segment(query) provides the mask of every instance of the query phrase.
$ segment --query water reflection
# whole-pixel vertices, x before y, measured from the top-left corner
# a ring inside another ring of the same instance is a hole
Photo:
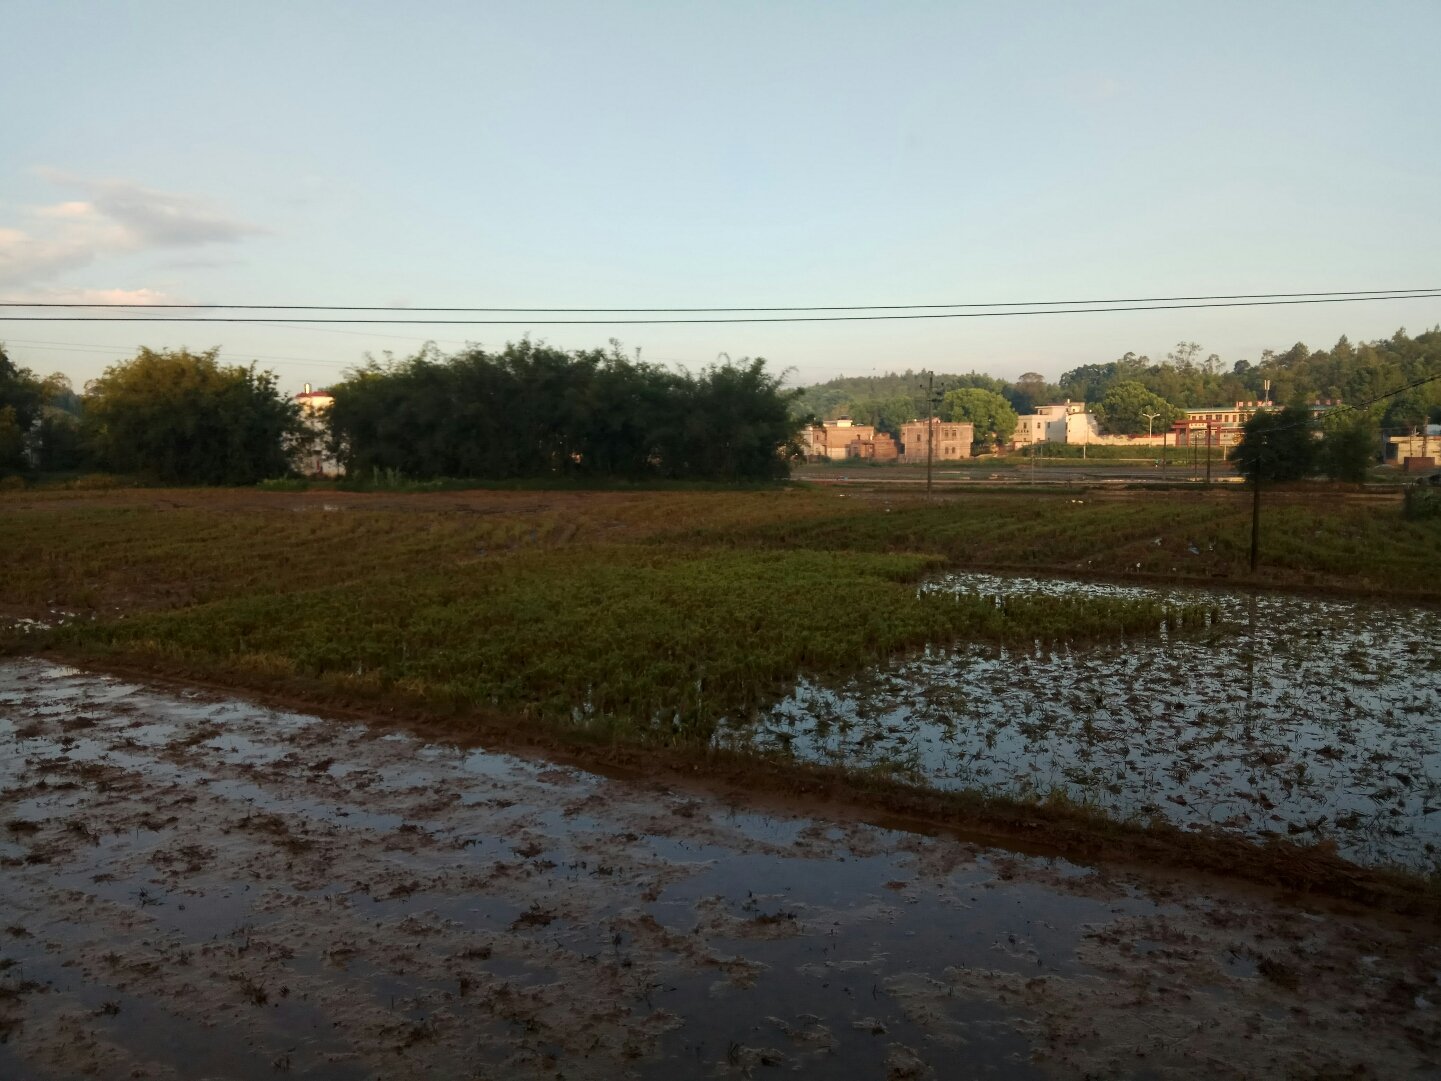
[[[805,681],[756,724],[727,726],[719,739],[788,751],[806,759],[882,768],[944,788],[976,788],[1022,798],[1057,792],[1125,816],[1161,816],[1184,825],[1336,842],[1342,854],[1367,862],[1435,868],[1441,839],[1441,678],[1441,615],[1431,610],[1335,599],[1174,589],[968,574],[944,576],[924,588],[1010,595],[1149,597],[1167,603],[1214,603],[1230,628],[1200,639],[1161,637],[1074,647],[1038,643],[1027,651],[974,644],[925,651],[837,686]]]

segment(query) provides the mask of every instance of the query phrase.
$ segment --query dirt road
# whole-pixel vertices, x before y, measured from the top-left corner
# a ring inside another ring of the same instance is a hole
[[[1310,911],[1217,881],[1149,877],[982,847],[974,843],[625,782],[473,748],[433,745],[379,728],[282,712],[197,691],[161,690],[33,661],[0,663],[0,1078],[635,1078],[800,1076],[821,1078],[1110,1077],[1435,1077],[1441,1069],[1441,954],[1435,929],[1341,910]]]

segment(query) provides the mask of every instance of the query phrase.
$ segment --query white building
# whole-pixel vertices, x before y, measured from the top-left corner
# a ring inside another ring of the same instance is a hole
[[[1096,417],[1087,411],[1085,403],[1067,402],[1040,406],[1035,413],[1020,416],[1011,442],[1013,447],[1026,446],[1042,443],[1073,444],[1102,443],[1109,439],[1102,432]]]
[[[296,448],[293,458],[297,471],[307,476],[318,477],[338,477],[343,471],[338,461],[328,452],[327,441],[329,431],[326,415],[334,403],[334,397],[327,392],[313,390],[310,383],[305,383],[303,391],[294,397],[300,408],[302,421],[310,437]]]

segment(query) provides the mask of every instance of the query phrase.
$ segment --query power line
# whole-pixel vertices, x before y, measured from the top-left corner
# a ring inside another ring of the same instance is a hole
[[[963,311],[797,316],[740,316],[692,318],[557,319],[432,319],[328,317],[277,320],[250,316],[142,316],[138,315],[0,316],[0,321],[31,322],[128,322],[237,324],[256,323],[274,326],[324,324],[434,325],[447,326],[476,325],[623,325],[799,323],[996,318],[1024,316],[1253,307],[1411,299],[1441,299],[1440,290],[1399,294],[1355,296],[1330,295],[1321,299],[1285,299],[1074,308],[1048,308],[1018,311]],[[381,308],[364,310],[393,310]]]
[[[1441,379],[1441,372],[1432,375],[1421,377],[1393,390],[1382,393],[1356,403],[1342,403],[1355,410],[1363,410],[1377,403],[1400,395],[1431,382]],[[1263,438],[1274,433],[1312,426],[1316,419],[1308,415],[1305,419],[1287,424],[1269,427],[1261,434]]]
[[[114,356],[119,353],[134,352],[134,346],[107,346],[94,343],[78,343],[6,338],[4,344],[36,349],[55,350],[69,352],[100,354]],[[362,366],[363,361],[328,361],[296,356],[259,354],[241,350],[234,350],[237,356],[252,360],[263,360],[339,369],[353,369]],[[664,364],[684,365],[702,364],[706,361],[663,356],[649,358]],[[304,329],[334,333],[346,333],[350,332],[311,327],[288,328],[281,324],[258,324],[273,326],[279,329]],[[478,343],[454,340],[432,339],[437,344],[451,344],[464,347],[474,346]],[[396,337],[406,341],[415,341],[414,337],[378,335],[382,337]],[[353,332],[363,336],[366,332]]]
[[[40,349],[82,353],[102,354],[113,356],[117,354],[135,351],[133,346],[107,346],[90,343],[53,342],[10,338],[6,340],[5,345],[23,346],[28,349]],[[295,356],[258,354],[239,351],[248,359],[294,363],[339,368],[354,367],[353,363],[314,360],[310,358]]]
[[[1253,575],[1257,570],[1259,565],[1262,471],[1260,464],[1259,449],[1255,449],[1251,479],[1252,487],[1252,509],[1249,564]],[[1441,372],[1418,378],[1390,391],[1376,395],[1357,404],[1354,408],[1364,409],[1386,399],[1393,398],[1431,382],[1441,379]],[[1264,447],[1272,435],[1280,432],[1313,427],[1316,419],[1308,415],[1300,420],[1267,428],[1256,434],[1258,443]],[[1210,457],[1207,461],[1209,481]],[[1208,450],[1210,431],[1208,426]]]
[[[683,314],[738,312],[828,312],[1014,308],[1082,305],[1153,304],[1212,301],[1249,301],[1313,298],[1399,299],[1411,294],[1441,294],[1441,287],[1417,287],[1413,288],[1249,294],[1015,301],[849,305],[601,308],[577,307],[462,307],[390,305],[331,305],[113,302],[107,303],[0,301],[0,308],[204,310],[412,312],[559,314],[638,314],[642,313]]]

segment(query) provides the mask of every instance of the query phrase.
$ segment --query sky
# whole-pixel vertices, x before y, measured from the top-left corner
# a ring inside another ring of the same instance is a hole
[[[197,3],[0,0],[7,50],[0,74],[0,301],[625,308],[969,303],[1441,287],[1441,67],[1434,62],[1441,3],[1057,3],[637,2]],[[322,326],[268,325],[0,322],[11,359],[38,372],[65,371],[79,386],[140,347],[221,347],[224,359],[274,369],[287,391],[334,380],[368,353],[412,353],[425,341],[496,348],[527,335],[569,349],[619,342],[644,360],[696,369],[722,358],[763,357],[793,385],[905,369],[1048,375],[1135,351],[1158,359],[1185,340],[1230,362],[1303,341],[1315,349],[1441,325],[1441,299],[1278,307],[894,322],[688,325]]]

